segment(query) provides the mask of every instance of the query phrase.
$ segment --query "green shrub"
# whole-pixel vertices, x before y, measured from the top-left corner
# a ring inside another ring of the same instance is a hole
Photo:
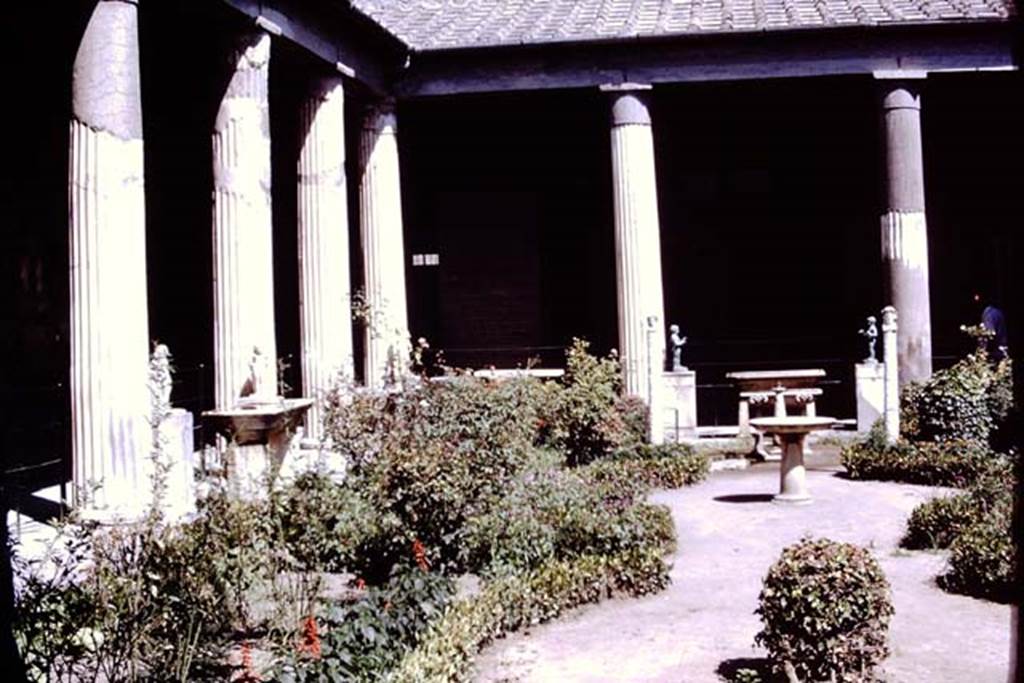
[[[574,471],[552,470],[533,474],[514,483],[507,494],[485,513],[471,519],[467,525],[463,548],[464,567],[491,576],[500,576],[529,570],[551,560],[601,553],[617,553],[632,548],[648,547],[666,549],[674,542],[674,529],[669,511],[662,506],[639,504],[633,494],[625,501],[607,499],[602,489],[593,485]]]
[[[916,441],[973,440],[988,442],[992,432],[1004,422],[1012,406],[1012,368],[1009,359],[993,366],[984,350],[979,350],[946,369],[935,372],[930,378],[921,383],[907,384],[901,391],[901,429],[904,437]]]
[[[588,463],[608,455],[615,449],[642,441],[646,436],[646,408],[641,409],[642,400],[622,398],[622,369],[617,357],[598,358],[588,353],[589,343],[575,338],[572,345],[567,351],[566,371],[563,381],[564,387],[556,415],[558,444],[567,453],[567,463],[574,466]]]
[[[252,620],[248,592],[268,574],[269,560],[264,508],[216,494],[202,501],[194,522],[166,527],[152,515],[135,522],[105,527],[73,518],[62,524],[52,552],[35,561],[19,560],[16,567],[20,588],[17,596],[15,629],[23,655],[34,677],[43,680],[138,680],[193,680],[199,670],[220,662],[228,631],[247,628]]]
[[[324,474],[316,472],[305,472],[281,490],[274,491],[270,500],[270,519],[274,524],[277,538],[296,562],[308,570],[339,572],[351,565],[358,544],[374,532],[373,523],[377,516],[365,495],[348,486],[334,482]]]
[[[399,663],[404,655],[413,648],[434,621],[440,619],[455,593],[454,583],[446,577],[417,569],[401,569],[382,587],[369,589],[363,597],[350,604],[332,607],[323,620],[327,631],[319,640],[319,657],[289,649],[274,679],[284,683],[303,681],[338,680],[351,681],[378,681]]]
[[[489,383],[470,377],[455,377],[427,383],[384,397],[373,395],[329,402],[325,423],[331,431],[334,447],[348,456],[352,468],[347,486],[361,493],[374,513],[369,533],[362,535],[354,552],[354,569],[375,583],[387,577],[393,564],[407,558],[410,545],[417,540],[427,548],[436,569],[456,570],[464,523],[469,516],[486,510],[527,466],[537,435],[535,380],[526,379]]]
[[[864,681],[888,654],[887,640],[889,623],[893,611],[888,583],[876,561],[866,549],[825,539],[805,540],[784,549],[780,558],[768,571],[756,610],[765,625],[754,640],[767,649],[774,666],[780,671],[790,664],[802,680]]]
[[[639,549],[612,556],[590,556],[568,560],[555,560],[528,574],[507,576],[488,583],[478,595],[454,603],[441,619],[432,626],[416,648],[409,653],[386,680],[396,683],[443,683],[468,680],[473,658],[482,646],[503,634],[556,618],[566,610],[581,604],[597,601],[618,591],[631,595],[643,595],[661,590],[668,584],[667,568],[656,551]]]
[[[909,549],[944,549],[949,547],[957,536],[977,519],[977,512],[972,497],[967,494],[952,495],[934,498],[919,505],[913,510],[907,524],[907,529],[900,543],[902,547]]]
[[[850,477],[854,479],[888,480],[919,484],[964,487],[978,479],[999,457],[989,449],[987,445],[973,440],[963,441],[921,442],[903,441],[890,445],[870,436],[869,438],[846,445],[841,449],[841,461]]]
[[[949,570],[940,577],[940,585],[947,590],[1002,602],[1018,602],[1016,571],[1016,545],[1013,540],[1012,509],[1004,507],[992,511],[960,533],[950,545]]]

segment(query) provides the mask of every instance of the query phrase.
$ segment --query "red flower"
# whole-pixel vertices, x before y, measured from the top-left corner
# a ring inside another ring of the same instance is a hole
[[[414,557],[417,564],[420,569],[425,572],[429,570],[429,561],[427,560],[425,547],[419,539],[415,539],[412,548]]]
[[[366,584],[363,578],[357,576],[355,583],[355,588],[359,590],[363,590],[366,588]]]
[[[252,653],[252,643],[246,640],[242,645],[242,662],[243,672],[238,680],[242,683],[257,683],[262,680],[258,674],[253,670]]]
[[[309,654],[312,658],[317,659],[321,658],[321,643],[316,620],[312,616],[308,616],[304,622],[302,639],[297,648],[297,652]]]

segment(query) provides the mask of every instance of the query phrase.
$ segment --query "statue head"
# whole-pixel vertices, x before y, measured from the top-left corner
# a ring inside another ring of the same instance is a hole
[[[866,321],[870,324],[875,324],[876,322],[876,317],[874,316],[868,316]]]
[[[679,326],[676,324],[671,324],[669,329],[672,334],[678,334],[680,330]]]

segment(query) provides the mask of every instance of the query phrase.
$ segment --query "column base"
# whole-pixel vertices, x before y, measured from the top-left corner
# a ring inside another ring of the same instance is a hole
[[[780,494],[775,495],[772,499],[773,504],[787,505],[806,505],[813,502],[813,498],[807,494]]]

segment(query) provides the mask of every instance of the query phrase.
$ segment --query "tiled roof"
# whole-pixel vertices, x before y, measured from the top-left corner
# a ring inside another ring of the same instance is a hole
[[[606,39],[861,25],[944,23],[984,20],[1003,20],[1013,14],[1013,0],[350,0],[351,4],[417,51],[453,48],[599,40]]]

